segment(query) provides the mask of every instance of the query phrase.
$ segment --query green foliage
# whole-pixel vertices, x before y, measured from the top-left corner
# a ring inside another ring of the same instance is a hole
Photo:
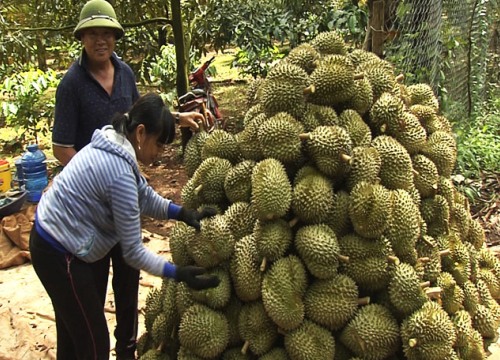
[[[22,130],[20,141],[23,142],[30,139],[38,140],[38,134],[47,134],[50,130],[50,125],[53,115],[55,98],[47,95],[49,90],[56,88],[59,81],[55,71],[51,70],[45,71],[32,69],[28,71],[17,73],[6,78],[0,86],[0,96],[4,99],[1,106],[2,115],[7,126],[13,127],[18,134]]]
[[[484,113],[470,122],[464,121],[460,122],[456,127],[455,132],[457,135],[458,153],[457,164],[457,172],[467,178],[479,178],[480,171],[494,172],[498,172],[500,161],[500,101],[497,99]]]

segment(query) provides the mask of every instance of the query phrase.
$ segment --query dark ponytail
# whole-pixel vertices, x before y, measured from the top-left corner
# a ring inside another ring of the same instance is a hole
[[[159,142],[166,144],[171,143],[175,137],[175,121],[170,111],[165,105],[161,97],[154,93],[148,93],[139,98],[134,104],[128,113],[115,115],[112,120],[112,126],[117,132],[127,136],[131,134],[136,128],[140,124],[144,125],[147,135],[159,135]]]

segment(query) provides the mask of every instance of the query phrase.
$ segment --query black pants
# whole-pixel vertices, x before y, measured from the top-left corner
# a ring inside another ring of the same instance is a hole
[[[112,282],[116,311],[116,320],[117,324],[114,333],[116,340],[116,353],[118,359],[132,359],[135,352],[138,327],[138,294],[139,278],[140,272],[126,264],[123,258],[121,248],[118,243],[110,252],[106,257],[95,263],[91,264],[99,291],[102,296],[101,300],[104,308],[106,298],[110,259],[113,267],[113,275]]]
[[[90,359],[94,360],[109,359],[110,346],[109,341],[109,334],[102,304],[102,297],[95,281],[94,272],[90,264],[84,262],[71,255],[62,253],[55,249],[43,239],[39,235],[33,226],[30,238],[30,250],[33,267],[51,299],[54,308],[57,333],[57,360]]]
[[[56,318],[57,340],[57,360],[74,359],[108,359],[110,349],[108,329],[103,309],[106,297],[106,292],[109,269],[109,259],[113,258],[113,286],[115,293],[117,325],[114,335],[117,340],[117,359],[123,359],[132,358],[135,351],[137,331],[137,304],[139,272],[124,263],[119,246],[113,249],[106,258],[90,265],[70,255],[65,255],[57,251],[43,239],[39,235],[33,226],[30,238],[30,248],[33,266],[52,301]]]

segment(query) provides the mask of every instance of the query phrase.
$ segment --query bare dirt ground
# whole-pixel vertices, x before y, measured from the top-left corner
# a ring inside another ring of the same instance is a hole
[[[0,271],[0,360],[22,360],[55,359],[56,331],[52,307],[49,299],[30,263]],[[148,175],[151,186],[163,196],[171,199],[175,202],[181,203],[180,193],[182,188],[188,179],[178,155],[178,143],[174,144],[166,148],[161,158],[161,164],[142,169]],[[169,258],[168,236],[174,221],[158,221],[144,217],[143,222],[144,231],[143,239],[146,246],[151,250]],[[500,244],[500,202],[496,200],[483,207],[471,206],[472,215],[482,222],[488,237],[488,242],[492,245]],[[141,271],[141,285],[139,291],[139,304],[140,310],[144,310],[145,300],[152,287],[161,286],[161,279]],[[115,325],[113,291],[109,283],[105,311],[111,335]],[[500,360],[500,347],[498,343],[490,346],[491,355],[488,360]],[[485,196],[494,191],[500,192],[498,177],[491,179],[493,185],[484,190]],[[140,312],[139,319],[139,335],[144,332],[144,314]],[[116,357],[112,348],[110,355],[111,360]],[[110,342],[114,347],[115,340],[110,334]]]

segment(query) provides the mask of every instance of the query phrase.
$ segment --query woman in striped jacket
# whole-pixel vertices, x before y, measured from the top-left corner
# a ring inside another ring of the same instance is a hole
[[[33,266],[52,301],[56,318],[58,358],[71,359],[108,359],[110,347],[108,330],[99,288],[95,283],[89,264],[97,261],[106,255],[113,246],[120,243],[125,261],[131,266],[155,275],[182,281],[194,289],[203,289],[217,286],[220,279],[205,274],[205,269],[194,266],[177,266],[145,248],[142,242],[140,216],[145,215],[159,219],[177,219],[199,230],[201,218],[215,214],[212,208],[202,212],[186,209],[159,195],[148,185],[139,168],[138,161],[146,165],[152,164],[165,144],[171,143],[175,136],[175,119],[157,94],[145,94],[136,102],[128,113],[116,115],[113,120],[113,124],[95,131],[90,144],[79,151],[59,175],[54,178],[52,186],[45,192],[38,204],[35,221],[30,238],[30,247]],[[181,125],[197,128],[195,121],[202,114],[190,113],[180,116]]]

